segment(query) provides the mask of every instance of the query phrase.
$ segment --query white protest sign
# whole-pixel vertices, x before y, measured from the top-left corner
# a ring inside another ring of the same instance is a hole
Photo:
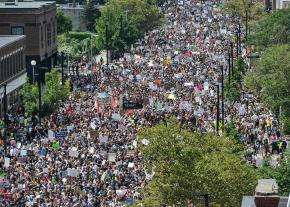
[[[126,192],[127,194],[127,189],[122,189],[124,190],[120,189],[118,190],[116,190],[116,192],[117,196],[121,197],[125,196]]]
[[[69,152],[69,156],[72,157],[78,157],[79,156],[79,152],[76,150],[70,150]]]
[[[107,143],[108,141],[108,137],[104,135],[100,135],[99,137],[99,141],[102,143]]]
[[[120,114],[114,113],[113,113],[111,118],[116,121],[120,121],[121,119],[121,118]]]
[[[4,167],[6,167],[6,168],[10,166],[10,158],[6,157],[5,158]]]
[[[27,150],[23,150],[23,148],[20,152],[20,156],[23,156],[21,157],[26,156],[27,156]]]
[[[54,132],[52,130],[48,130],[48,138],[52,139],[53,137],[54,139]]]
[[[108,161],[111,162],[115,162],[116,160],[116,153],[108,153]]]
[[[77,169],[73,168],[68,168],[67,171],[67,176],[76,177],[80,174],[79,173]]]
[[[133,162],[129,162],[128,167],[129,168],[133,168],[134,167],[134,163]]]

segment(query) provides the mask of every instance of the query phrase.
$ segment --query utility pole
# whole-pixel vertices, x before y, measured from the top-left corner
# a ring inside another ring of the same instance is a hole
[[[90,66],[91,64],[90,70],[92,68],[93,60],[93,49],[92,45],[93,43],[92,39],[93,39],[91,34],[90,48],[91,58],[90,57],[91,61],[91,62]]]
[[[64,85],[64,54],[65,53],[61,52],[61,69],[62,81],[62,85]]]
[[[233,78],[234,72],[234,66],[233,61],[234,63],[233,58],[233,53],[234,55],[233,50],[233,44],[231,41],[230,45],[231,49],[231,73]]]
[[[108,46],[109,48],[108,41],[108,25],[106,22],[106,54],[107,62],[106,60],[107,70],[109,69],[109,50]]]
[[[38,82],[39,98],[38,96],[39,100],[39,124],[41,124],[41,104],[42,106],[41,101],[41,67],[39,67]]]
[[[247,42],[248,40],[248,8],[246,11],[246,21],[245,25],[246,29],[246,38],[245,36]],[[250,8],[250,3],[249,6]]]
[[[222,98],[222,126],[224,126],[224,74],[223,65],[221,65],[220,69],[221,67],[221,72],[222,78],[221,76],[222,80],[221,78],[221,85],[222,89],[221,93],[223,94],[221,94]]]
[[[241,55],[242,54],[241,41],[241,25],[239,22],[238,29],[239,45],[239,54]]]
[[[209,194],[205,194],[204,196],[205,202],[205,207],[209,207]]]
[[[239,32],[237,27],[236,32],[236,58],[238,58],[239,52]]]
[[[231,54],[229,50],[228,53],[228,82],[230,86],[231,80]]]
[[[8,85],[4,84],[4,95],[3,100],[4,98],[3,102],[4,100],[4,141],[3,139],[4,143],[4,154],[6,157],[7,153],[7,134],[8,122],[7,117],[8,119],[7,112],[7,86]]]
[[[220,103],[219,94],[219,87],[220,87],[218,83],[217,86],[217,103],[216,108],[217,106],[216,121],[216,133],[218,137],[219,133],[219,112],[220,114],[219,109],[219,101]]]

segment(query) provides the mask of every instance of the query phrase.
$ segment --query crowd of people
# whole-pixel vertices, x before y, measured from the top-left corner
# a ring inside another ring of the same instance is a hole
[[[1,158],[0,187],[0,202],[5,206],[38,206],[42,207],[53,206],[88,206],[117,207],[132,203],[143,196],[140,190],[149,182],[154,174],[145,169],[141,161],[142,154],[137,147],[139,131],[143,128],[152,126],[161,121],[165,122],[171,116],[175,116],[182,127],[192,131],[207,132],[215,132],[217,107],[217,86],[221,81],[221,64],[227,76],[227,56],[231,39],[240,21],[237,17],[222,13],[219,8],[220,0],[202,1],[192,0],[178,2],[168,1],[164,6],[165,23],[164,27],[148,32],[138,45],[121,59],[113,61],[111,65],[100,67],[94,73],[73,75],[69,77],[74,91],[67,101],[50,116],[44,118],[41,124],[21,112],[17,119],[11,112],[9,118],[9,131],[10,143],[5,157]],[[235,121],[241,132],[241,140],[254,149],[253,155],[263,152],[267,154],[271,153],[267,147],[272,142],[281,138],[274,116],[264,107],[256,97],[245,91],[240,100],[234,103],[225,103],[225,123]],[[141,144],[151,144],[143,140]],[[269,141],[268,145],[265,144],[265,139]]]

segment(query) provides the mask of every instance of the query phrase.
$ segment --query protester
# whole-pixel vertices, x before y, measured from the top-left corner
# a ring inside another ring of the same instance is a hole
[[[161,121],[166,124],[166,119],[172,116],[176,117],[182,128],[202,132],[215,132],[216,127],[223,127],[216,120],[217,85],[221,80],[220,65],[224,66],[226,76],[228,46],[240,19],[234,16],[222,14],[219,8],[220,1],[201,1],[181,1],[177,4],[172,1],[167,1],[162,9],[166,18],[165,26],[147,33],[138,46],[134,48],[120,60],[113,61],[110,67],[98,65],[98,69],[92,74],[86,74],[83,70],[70,76],[73,92],[71,97],[51,116],[44,118],[41,125],[21,111],[12,113],[9,117],[9,137],[11,138],[6,157],[1,158],[0,191],[3,206],[12,206],[124,206],[143,196],[140,190],[149,182],[153,175],[148,172],[141,162],[142,156],[136,143],[149,144],[147,140],[138,140],[138,133],[142,128],[151,127]],[[239,129],[242,133],[244,142],[253,147],[252,154],[260,154],[262,145],[267,156],[270,152],[269,148],[271,140],[266,145],[264,140],[275,134],[278,129],[272,124],[274,117],[263,106],[257,98],[245,91],[241,99],[233,104],[227,102],[225,112],[225,123],[232,121],[239,123]]]

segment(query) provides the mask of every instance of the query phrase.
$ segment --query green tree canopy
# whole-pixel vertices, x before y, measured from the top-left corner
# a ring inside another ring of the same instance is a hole
[[[43,96],[43,113],[44,115],[52,113],[58,106],[59,102],[61,102],[65,101],[68,97],[70,93],[70,86],[68,81],[65,82],[64,87],[62,84],[62,78],[60,73],[54,68],[50,72],[45,74],[45,83],[46,89]]]
[[[284,110],[289,110],[290,102],[290,45],[276,45],[265,50],[261,57],[254,66],[252,71],[248,72],[244,82],[246,87],[247,87],[257,94],[261,95],[264,102],[272,111],[277,112],[281,105]],[[288,111],[287,112],[290,116]]]
[[[289,196],[290,186],[290,163],[289,165],[290,159],[290,152],[289,147],[284,154],[284,159],[281,160],[276,168],[274,168],[269,164],[270,160],[268,159],[264,161],[263,167],[259,169],[259,173],[262,179],[276,179],[277,182],[279,187],[279,194],[282,196]]]
[[[28,80],[26,80],[26,82],[22,88],[20,93],[22,97],[24,105],[24,106],[26,113],[33,115],[36,115],[38,111],[38,89],[37,85],[33,84],[30,84]]]
[[[97,27],[98,40],[99,48],[104,49],[106,48],[106,25],[108,25],[107,33],[108,39],[108,49],[113,50],[123,51],[128,49],[130,45],[136,42],[138,38],[141,38],[144,33],[149,30],[154,28],[160,24],[160,20],[158,7],[154,4],[147,2],[149,1],[135,0],[110,0],[107,4],[101,11],[102,14],[98,22]]]
[[[56,14],[57,22],[57,33],[60,34],[67,33],[72,30],[72,22],[70,18],[64,15],[64,13],[58,10],[57,11],[57,16]]]
[[[256,23],[252,29],[252,32],[249,38],[249,43],[255,45],[258,50],[263,50],[268,47],[278,44],[289,44],[290,42],[290,9],[282,9],[272,13],[264,19],[261,20]]]
[[[251,5],[251,0],[225,0],[223,6],[225,12],[231,14],[240,15],[238,16],[246,17],[246,11],[248,11],[248,19],[251,23],[251,21],[256,21],[263,18],[266,14],[265,11],[265,7],[263,3],[261,2],[256,2],[252,4]]]
[[[95,31],[95,27],[96,21],[100,16],[101,14],[99,10],[95,4],[96,3],[92,0],[89,0],[88,4],[85,7],[84,13],[84,17],[86,21],[86,26],[89,31],[93,32]]]
[[[70,82],[66,81],[64,87],[62,84],[61,79],[61,75],[56,69],[52,69],[51,71],[45,74],[45,88],[42,94],[42,114],[45,115],[52,113],[57,107],[59,103],[60,102],[66,100],[69,95],[70,91],[69,83]],[[21,90],[21,95],[23,99],[24,104],[25,112],[31,115],[36,115],[39,109],[38,106],[38,86],[35,84],[31,84],[27,81]]]
[[[239,206],[243,195],[252,195],[254,190],[256,179],[255,174],[251,168],[245,164],[241,157],[235,154],[237,146],[232,138],[222,136],[218,137],[210,133],[204,134],[196,133],[192,133],[186,130],[182,130],[175,122],[175,118],[171,118],[167,124],[167,126],[160,124],[152,128],[142,130],[139,136],[139,140],[147,139],[150,143],[147,145],[139,144],[143,157],[144,163],[149,172],[154,171],[155,173],[152,181],[149,185],[145,195],[147,195],[142,203],[149,203],[157,205],[164,204],[168,205],[179,204],[184,207],[189,200],[196,204],[202,204],[203,200],[194,200],[194,193],[209,193],[211,203],[223,206]]]

